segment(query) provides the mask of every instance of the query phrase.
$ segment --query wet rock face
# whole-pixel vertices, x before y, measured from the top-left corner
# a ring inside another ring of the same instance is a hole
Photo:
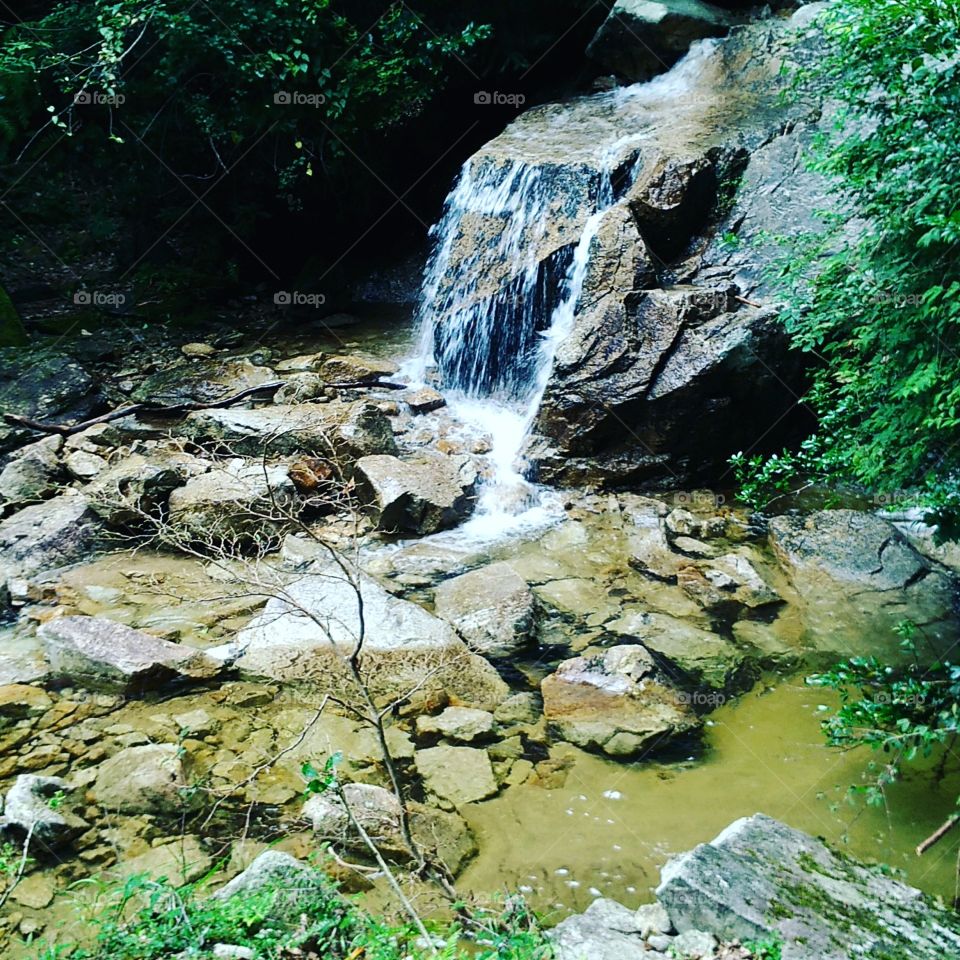
[[[874,655],[895,663],[906,655],[893,628],[903,620],[911,620],[920,628],[919,655],[927,659],[947,654],[960,634],[960,620],[957,615],[960,588],[955,578],[944,568],[922,556],[893,524],[875,515],[846,510],[826,510],[805,517],[781,516],[770,521],[770,543],[799,597],[807,642],[824,656]]]
[[[653,658],[644,647],[624,645],[610,648],[601,654],[581,657],[566,661],[541,684],[546,719],[559,731],[562,738],[579,746],[617,757],[630,757],[666,744],[673,737],[697,727],[697,718],[677,690],[660,680]]]
[[[678,931],[707,930],[724,939],[757,940],[775,935],[783,940],[782,960],[844,960],[854,955],[870,960],[909,956],[913,960],[932,960],[960,954],[960,926],[955,915],[931,903],[915,889],[848,858],[837,856],[820,841],[760,814],[734,822],[709,844],[704,844],[668,863],[663,869],[657,895]]]
[[[723,35],[735,21],[728,12],[698,0],[618,0],[586,50],[589,57],[632,82],[646,80],[667,68],[688,50],[692,42],[698,39]]]

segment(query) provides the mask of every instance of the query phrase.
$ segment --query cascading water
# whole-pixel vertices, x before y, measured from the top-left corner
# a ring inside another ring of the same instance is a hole
[[[502,155],[483,154],[468,160],[446,202],[442,219],[431,231],[434,247],[423,281],[419,311],[419,349],[404,371],[412,382],[422,383],[434,371],[454,416],[468,427],[491,437],[490,474],[483,486],[474,519],[465,527],[468,533],[487,537],[536,521],[550,512],[550,498],[527,481],[518,459],[549,381],[557,347],[570,333],[590,262],[590,250],[605,214],[636,178],[644,157],[638,146],[648,137],[650,125],[675,106],[714,48],[705,42],[669,73],[650,82],[574,102],[570,108],[596,127],[576,130],[575,157],[543,161],[519,131]],[[548,129],[559,138],[568,135],[567,117],[560,114]]]

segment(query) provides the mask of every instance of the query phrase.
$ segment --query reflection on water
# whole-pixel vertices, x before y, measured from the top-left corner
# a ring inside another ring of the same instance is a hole
[[[550,791],[526,784],[464,811],[478,835],[481,854],[460,879],[462,887],[482,891],[523,888],[537,908],[556,915],[584,909],[596,896],[608,896],[633,907],[651,899],[664,860],[715,836],[734,819],[760,811],[816,835],[856,857],[881,862],[905,872],[907,881],[947,900],[954,896],[955,846],[947,841],[918,859],[913,849],[952,812],[960,786],[960,774],[937,785],[929,776],[915,774],[889,790],[887,810],[847,801],[849,785],[862,782],[873,756],[864,751],[842,752],[825,747],[819,724],[827,692],[805,687],[800,680],[775,680],[714,713],[704,735],[705,754],[695,762],[665,765],[656,763],[614,763],[568,747],[572,762],[564,787]]]

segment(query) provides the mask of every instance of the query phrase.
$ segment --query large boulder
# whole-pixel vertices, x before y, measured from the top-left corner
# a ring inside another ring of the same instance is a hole
[[[216,899],[224,900],[240,896],[250,896],[271,889],[277,888],[293,892],[298,891],[305,895],[315,895],[327,886],[320,872],[289,854],[276,850],[265,850],[243,871],[232,879],[213,895]]]
[[[206,680],[215,677],[222,670],[222,664],[194,649],[171,642],[101,617],[67,616],[50,620],[39,627],[38,634],[43,641],[53,676],[71,685],[129,693],[164,687],[174,680]]]
[[[278,465],[270,466],[235,459],[224,466],[191,478],[185,485],[174,490],[169,496],[169,523],[178,534],[210,544],[266,543],[279,538],[298,512],[299,496],[286,467]]]
[[[28,350],[20,347],[6,347],[0,350],[0,411],[42,421],[62,421],[81,420],[89,416],[102,401],[95,381],[76,360],[51,349]],[[0,421],[0,453],[10,450],[26,440],[32,434],[26,428]]]
[[[379,528],[386,530],[399,530],[428,535],[454,526],[470,513],[478,474],[471,458],[464,456],[435,456],[414,461],[401,460],[392,455],[366,456],[357,461],[356,472],[360,493],[369,502]]]
[[[235,453],[246,456],[262,456],[266,450],[270,455],[307,454],[325,458],[340,457],[348,460],[375,454],[395,454],[397,450],[390,422],[377,405],[367,401],[348,402],[335,401],[327,404],[311,403],[276,405],[254,409],[222,409],[199,411],[189,414],[181,428],[181,432],[197,440],[219,442]]]
[[[605,67],[630,80],[645,80],[669,67],[686,52],[694,40],[723,35],[735,21],[728,12],[700,0],[617,0],[587,48],[587,54]]]
[[[535,623],[536,600],[526,581],[507,563],[497,562],[442,582],[434,592],[435,613],[455,628],[472,649],[490,657],[508,657],[529,644]]]
[[[88,791],[94,802],[109,811],[130,814],[150,814],[171,816],[182,811],[187,802],[188,779],[178,745],[172,744],[148,744],[125,748],[99,765],[96,772],[96,778]]]
[[[259,615],[235,636],[236,666],[246,676],[310,683],[342,694],[353,686],[345,660],[359,648],[361,673],[375,696],[386,699],[403,699],[414,691],[447,696],[463,705],[491,708],[507,697],[507,687],[490,664],[467,648],[450,626],[414,603],[391,596],[377,581],[343,561],[316,562],[306,574],[281,587]]]
[[[801,607],[805,643],[821,658],[876,655],[887,662],[902,660],[907,655],[894,628],[905,619],[919,626],[918,653],[928,660],[948,655],[960,634],[960,621],[957,616],[958,582],[948,571],[920,554],[893,524],[875,515],[849,510],[825,510],[806,516],[778,516],[769,523],[770,543],[797,594]]]
[[[643,646],[620,645],[592,656],[584,656],[565,661],[541,683],[545,717],[562,738],[584,748],[617,757],[630,757],[652,752],[680,734],[685,733],[697,727],[697,719],[686,698],[675,688],[662,681],[651,654]]]
[[[63,477],[63,471],[59,458],[63,443],[63,437],[54,435],[35,442],[20,449],[0,473],[0,502],[23,504],[40,500],[52,494]]]
[[[893,957],[914,960],[933,960],[960,955],[960,923],[956,914],[934,904],[916,890],[880,871],[834,853],[819,840],[760,814],[734,822],[710,843],[701,845],[669,862],[663,869],[657,895],[678,931],[706,930],[726,940],[780,940],[782,960],[888,960]]]
[[[212,402],[253,387],[264,385],[277,379],[270,368],[257,365],[246,359],[212,359],[181,360],[146,377],[138,384],[131,395],[134,401],[173,405],[191,401]]]
[[[32,578],[42,572],[69,564],[88,557],[96,545],[100,531],[99,521],[90,508],[88,501],[82,496],[63,494],[52,499],[28,506],[0,522],[0,604],[6,594],[6,585],[14,578]]]

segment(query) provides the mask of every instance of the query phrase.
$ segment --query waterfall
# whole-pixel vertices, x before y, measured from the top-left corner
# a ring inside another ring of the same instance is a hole
[[[702,41],[671,71],[649,82],[533,111],[533,135],[521,117],[489,148],[467,161],[447,198],[441,220],[431,229],[432,253],[424,275],[418,312],[419,341],[416,355],[405,367],[404,373],[416,384],[435,376],[454,416],[471,430],[491,436],[490,469],[469,531],[487,536],[542,513],[548,498],[528,481],[518,460],[550,378],[557,347],[570,334],[590,262],[590,250],[605,214],[634,182],[646,158],[641,147],[655,128],[673,128],[678,108],[716,49],[712,41]]]

